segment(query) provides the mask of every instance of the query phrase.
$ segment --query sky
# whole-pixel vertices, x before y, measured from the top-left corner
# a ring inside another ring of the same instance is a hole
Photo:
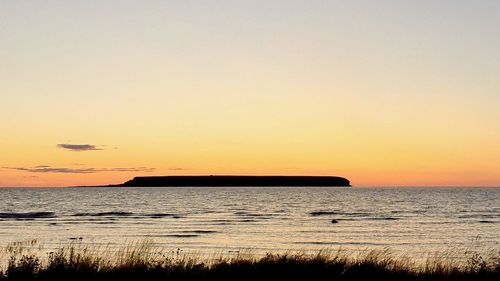
[[[105,1],[16,1],[0,0],[0,187],[51,187],[121,183],[135,176],[172,175],[337,175],[349,178],[354,186],[500,186],[500,0],[346,1],[283,0],[221,1]]]

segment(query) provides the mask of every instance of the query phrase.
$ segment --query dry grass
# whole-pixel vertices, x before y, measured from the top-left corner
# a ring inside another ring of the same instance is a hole
[[[181,280],[256,280],[260,279],[349,280],[375,279],[392,280],[500,280],[500,251],[492,252],[486,256],[470,251],[460,253],[466,258],[461,260],[453,259],[458,253],[451,251],[432,254],[423,262],[418,262],[410,258],[402,256],[397,257],[388,250],[369,250],[356,255],[346,253],[342,251],[320,251],[315,254],[296,253],[268,254],[261,258],[246,251],[232,256],[217,255],[210,258],[196,258],[183,254],[181,250],[166,252],[159,248],[155,248],[151,241],[132,243],[117,250],[108,248],[100,249],[76,244],[61,248],[44,256],[34,254],[29,251],[37,242],[13,243],[2,249],[3,256],[10,256],[0,272],[0,280]]]

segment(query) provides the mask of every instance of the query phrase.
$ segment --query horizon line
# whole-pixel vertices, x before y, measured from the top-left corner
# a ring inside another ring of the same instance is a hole
[[[452,189],[469,188],[500,188],[500,185],[353,185],[351,184],[350,188],[368,189],[371,188],[385,188],[389,189],[396,188],[406,188],[410,189],[421,188],[448,188]],[[105,184],[101,185],[82,185],[60,186],[0,186],[0,189],[38,189],[61,188],[103,188],[120,187],[116,184]],[[301,186],[261,186],[264,188],[296,188]],[[245,186],[222,186],[225,188],[245,188]],[[307,187],[310,188],[321,188],[321,186]],[[260,186],[248,186],[254,188],[260,188]],[[212,188],[218,186],[209,186]],[[336,188],[330,186],[327,188]],[[169,187],[172,188],[173,186]]]

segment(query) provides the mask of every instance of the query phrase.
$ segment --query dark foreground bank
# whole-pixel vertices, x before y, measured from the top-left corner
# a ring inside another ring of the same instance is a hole
[[[500,280],[500,260],[499,256],[484,258],[474,253],[464,262],[455,263],[437,259],[417,266],[412,261],[405,259],[396,259],[386,252],[373,251],[357,257],[352,257],[319,253],[315,255],[291,254],[269,254],[261,258],[240,257],[232,258],[222,258],[209,262],[178,256],[154,255],[132,249],[116,256],[112,262],[106,258],[91,255],[87,250],[63,249],[50,255],[43,263],[37,256],[25,255],[18,258],[12,257],[4,271],[0,273],[0,280]]]

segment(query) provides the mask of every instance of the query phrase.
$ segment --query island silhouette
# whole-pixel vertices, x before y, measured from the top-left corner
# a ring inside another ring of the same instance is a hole
[[[267,187],[350,187],[350,181],[344,177],[334,176],[252,176],[230,175],[211,175],[207,176],[138,176],[124,183],[116,185],[110,185],[108,186],[127,187],[256,187],[258,186]]]

